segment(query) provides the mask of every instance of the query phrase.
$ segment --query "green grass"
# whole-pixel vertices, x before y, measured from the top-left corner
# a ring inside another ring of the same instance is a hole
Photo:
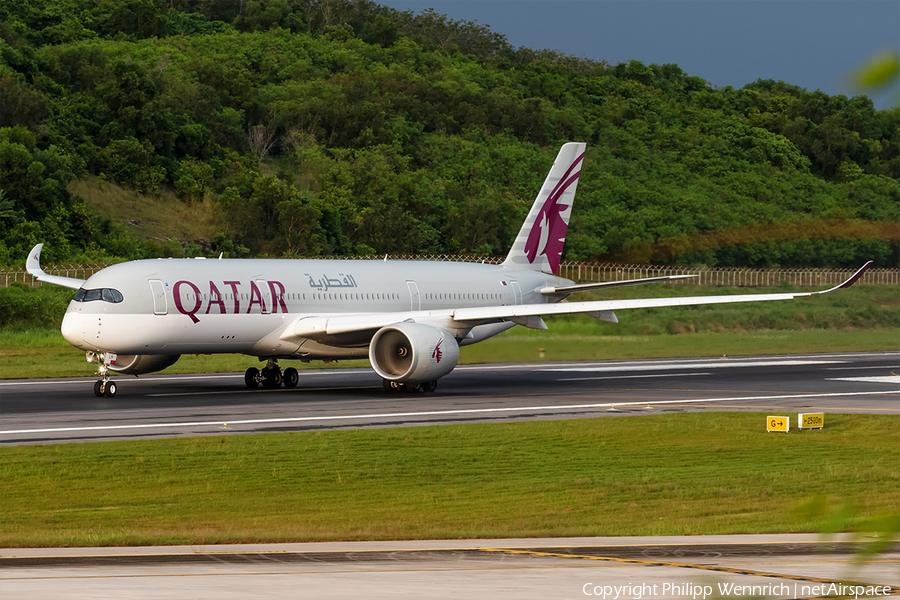
[[[846,290],[818,297],[799,298],[787,301],[757,302],[618,311],[619,324],[612,324],[594,321],[585,316],[572,316],[554,320],[552,327],[557,330],[557,321],[593,322],[593,328],[617,335],[638,335],[779,330],[794,330],[825,329],[838,330],[900,327],[900,293],[895,286],[855,286]],[[680,285],[653,285],[610,289],[602,292],[597,291],[573,296],[573,301],[626,299],[627,298],[759,294],[808,291],[822,288],[750,288]]]
[[[0,338],[0,379],[93,376],[96,372],[97,366],[86,362],[84,352],[70,346],[57,330],[33,329],[24,331],[5,331]],[[192,373],[244,372],[250,366],[260,366],[260,361],[255,357],[232,354],[216,355],[183,355],[176,364],[163,371],[171,374]],[[308,368],[368,366],[368,361],[354,360],[325,365],[320,362],[306,364],[299,361],[283,361],[281,367],[292,366],[299,369]]]
[[[211,202],[203,201],[188,203],[178,199],[174,193],[167,191],[145,194],[122,187],[111,181],[103,181],[95,176],[69,183],[67,190],[85,199],[93,213],[126,226],[131,234],[138,239],[193,241],[199,239],[211,239],[216,231],[215,219]]]
[[[775,331],[731,332],[666,335],[639,335],[621,336],[578,333],[575,327],[563,327],[573,333],[557,333],[555,326],[552,331],[537,332],[519,328],[461,350],[460,364],[537,362],[715,356],[744,356],[768,354],[790,354],[900,350],[900,329]],[[50,377],[93,376],[97,366],[86,363],[83,352],[71,347],[54,329],[4,333],[0,341],[0,379]],[[226,354],[222,355],[185,355],[174,365],[166,369],[165,373],[202,373],[241,372],[260,363],[256,357]],[[325,365],[317,361],[307,364],[296,361],[281,361],[281,367],[292,366],[297,368],[368,367],[368,360],[351,360]]]
[[[766,434],[763,413],[686,413],[670,415],[498,424],[227,436],[0,448],[1,503],[0,547],[228,543],[274,541],[624,535],[721,534],[816,531],[824,528],[826,516],[812,516],[798,507],[813,498],[826,498],[856,515],[845,527],[863,526],[866,519],[896,511],[900,503],[900,417],[828,414],[824,431]]]
[[[598,336],[554,334],[534,335],[519,328],[512,332],[463,349],[461,358],[467,363],[510,362],[551,362],[556,361],[699,357],[708,356],[735,356],[900,350],[900,328],[848,331],[822,330],[790,331],[771,331],[704,333],[681,335],[666,335]]]
[[[461,349],[461,363],[508,362],[740,355],[900,350],[900,295],[893,286],[858,286],[827,296],[778,302],[618,311],[619,324],[601,322],[583,315],[548,318],[549,332],[517,327],[495,338]],[[20,287],[2,292],[6,327],[0,328],[0,378],[55,376],[92,376],[96,370],[85,362],[83,354],[67,345],[57,330],[65,305],[60,294],[71,295],[71,291],[48,286],[35,289]],[[783,289],[702,287],[682,285],[657,285],[634,288],[621,288],[581,295],[576,300],[586,299],[774,292]],[[166,373],[219,372],[239,372],[259,363],[255,358],[236,355],[194,356],[184,356]],[[342,361],[339,366],[367,366],[367,361]],[[305,366],[298,361],[291,361],[297,367]]]

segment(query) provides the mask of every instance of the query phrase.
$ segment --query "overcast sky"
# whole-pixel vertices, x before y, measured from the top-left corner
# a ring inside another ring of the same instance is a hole
[[[714,85],[740,87],[761,78],[780,80],[811,90],[820,89],[829,94],[856,95],[847,82],[847,75],[870,57],[883,50],[900,48],[900,0],[377,0],[380,4],[417,13],[429,7],[456,20],[477,21],[506,36],[511,45],[554,50],[616,64],[634,59],[650,64],[676,63],[690,75],[698,75]],[[891,93],[870,94],[880,109],[896,98],[896,85]]]

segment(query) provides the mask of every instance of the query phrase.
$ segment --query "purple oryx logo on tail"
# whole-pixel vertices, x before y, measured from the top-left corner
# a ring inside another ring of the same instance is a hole
[[[580,174],[580,168],[576,173],[572,173],[581,162],[584,157],[583,153],[576,158],[557,183],[542,206],[535,220],[525,245],[525,253],[530,263],[534,263],[537,257],[542,254],[546,256],[550,265],[552,273],[557,274],[568,225],[562,215],[570,205],[558,204],[558,201],[570,186],[577,181]]]

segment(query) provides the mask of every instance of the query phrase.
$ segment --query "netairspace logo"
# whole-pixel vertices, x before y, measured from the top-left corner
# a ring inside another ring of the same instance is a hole
[[[702,600],[711,597],[716,590],[719,597],[746,596],[789,596],[793,597],[826,596],[838,596],[857,599],[891,595],[894,591],[891,586],[859,585],[849,585],[838,583],[822,583],[814,585],[794,583],[793,589],[786,583],[762,585],[740,585],[733,583],[717,583],[717,590],[711,585],[698,585],[689,583],[631,584],[621,586],[586,583],[582,588],[583,593],[588,596],[602,597],[606,600],[641,600],[645,598],[674,597]]]

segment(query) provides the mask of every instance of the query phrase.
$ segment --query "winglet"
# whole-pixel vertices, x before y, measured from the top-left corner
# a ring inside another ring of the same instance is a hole
[[[30,252],[26,260],[26,271],[39,281],[74,289],[79,289],[86,280],[50,275],[44,272],[40,265],[40,256],[44,243],[39,243]]]
[[[852,276],[842,283],[832,288],[825,290],[811,293],[808,295],[818,295],[825,294],[847,288],[855,284],[872,265],[873,261],[870,260],[854,273]]]
[[[26,271],[34,277],[39,277],[45,274],[40,265],[40,256],[44,243],[39,243],[32,249],[27,258],[26,263]]]

